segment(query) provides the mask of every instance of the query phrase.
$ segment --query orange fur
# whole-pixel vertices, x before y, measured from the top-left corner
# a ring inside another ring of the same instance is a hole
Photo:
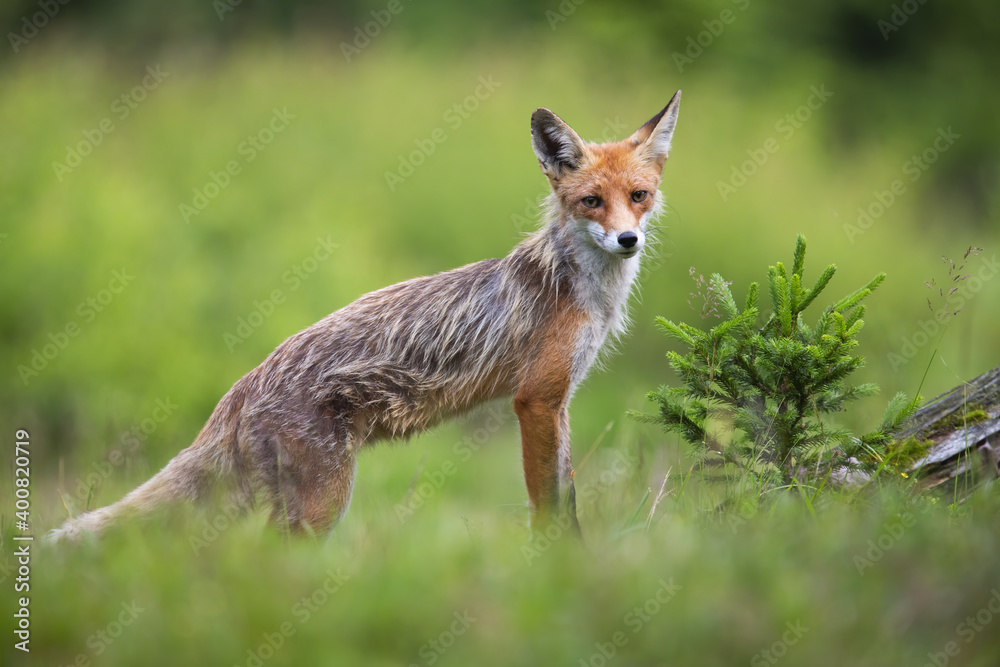
[[[649,213],[654,205],[654,198],[650,196],[638,203],[630,200],[630,194],[635,191],[655,192],[660,182],[659,172],[651,170],[649,164],[635,153],[635,148],[631,141],[585,147],[585,162],[583,167],[551,183],[563,207],[577,217],[593,220],[599,224],[607,231],[624,231],[635,228],[642,216]],[[588,209],[581,201],[591,195],[600,197],[606,204],[598,209]]]
[[[539,332],[540,341],[520,380],[519,387],[514,399],[514,408],[519,420],[521,430],[523,466],[530,504],[539,511],[550,512],[556,508],[559,496],[560,473],[569,461],[567,425],[563,425],[562,414],[567,411],[572,383],[573,360],[578,333],[588,319],[586,313],[576,306],[564,300],[557,305],[557,312],[545,328]]]

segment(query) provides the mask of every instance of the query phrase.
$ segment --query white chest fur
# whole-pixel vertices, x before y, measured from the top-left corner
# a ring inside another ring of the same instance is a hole
[[[628,300],[634,282],[639,270],[639,256],[625,259],[610,256],[598,249],[581,264],[582,279],[577,286],[576,293],[588,317],[588,322],[578,331],[572,376],[572,384],[574,388],[581,382],[597,360],[602,349],[608,344],[613,345],[628,327]]]

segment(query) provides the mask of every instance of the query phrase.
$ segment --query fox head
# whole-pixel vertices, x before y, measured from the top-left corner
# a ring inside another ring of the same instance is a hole
[[[562,211],[567,213],[574,233],[603,251],[619,258],[634,257],[642,248],[646,239],[646,227],[660,205],[659,185],[677,119],[681,92],[677,91],[666,107],[624,141],[601,144],[585,143],[574,130],[548,109],[539,108],[531,116],[532,144],[542,170],[548,179]]]

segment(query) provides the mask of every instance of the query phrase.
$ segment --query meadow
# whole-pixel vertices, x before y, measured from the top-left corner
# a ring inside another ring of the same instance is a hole
[[[996,195],[985,212],[963,204],[944,179],[967,149],[944,101],[861,142],[839,123],[851,92],[831,63],[806,58],[759,88],[717,69],[681,78],[668,60],[639,70],[612,68],[586,48],[561,36],[543,50],[515,42],[454,53],[412,49],[388,35],[347,62],[336,43],[261,40],[218,53],[176,46],[148,62],[118,61],[100,49],[57,44],[0,70],[0,300],[5,376],[0,392],[7,443],[21,428],[31,432],[32,532],[38,537],[73,513],[112,502],[153,473],[191,440],[226,389],[288,336],[369,290],[506,252],[537,225],[537,203],[547,187],[530,148],[528,119],[534,107],[548,106],[588,139],[624,138],[659,110],[678,87],[685,91],[663,189],[669,203],[641,277],[630,335],[577,393],[571,411],[583,543],[559,528],[530,537],[515,418],[508,403],[494,404],[412,440],[363,452],[352,509],[328,539],[287,539],[266,527],[262,515],[239,521],[221,511],[136,524],[74,549],[31,547],[31,654],[13,649],[15,548],[13,464],[0,472],[4,665],[688,665],[996,665],[1000,659],[1000,522],[995,489],[988,486],[964,502],[921,495],[897,473],[881,475],[861,490],[829,491],[810,499],[780,491],[719,510],[720,490],[692,473],[690,451],[677,438],[625,417],[627,409],[650,410],[646,392],[675,380],[663,355],[672,345],[652,324],[657,314],[704,326],[693,276],[721,272],[739,295],[775,261],[789,261],[796,233],[809,237],[811,266],[839,265],[832,289],[844,293],[884,270],[889,278],[870,301],[860,350],[869,360],[856,379],[877,382],[883,391],[843,417],[852,429],[873,424],[896,391],[930,397],[996,365],[1000,352]],[[949,259],[959,260],[971,245],[984,250],[968,258],[964,290],[949,299],[923,285],[949,281]],[[935,328],[934,312],[956,312]]]

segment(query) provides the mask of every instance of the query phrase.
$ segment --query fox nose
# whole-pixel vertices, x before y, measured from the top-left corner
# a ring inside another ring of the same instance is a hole
[[[638,243],[638,237],[636,233],[630,231],[626,231],[619,234],[617,239],[619,244],[620,245],[625,248],[632,248]]]

